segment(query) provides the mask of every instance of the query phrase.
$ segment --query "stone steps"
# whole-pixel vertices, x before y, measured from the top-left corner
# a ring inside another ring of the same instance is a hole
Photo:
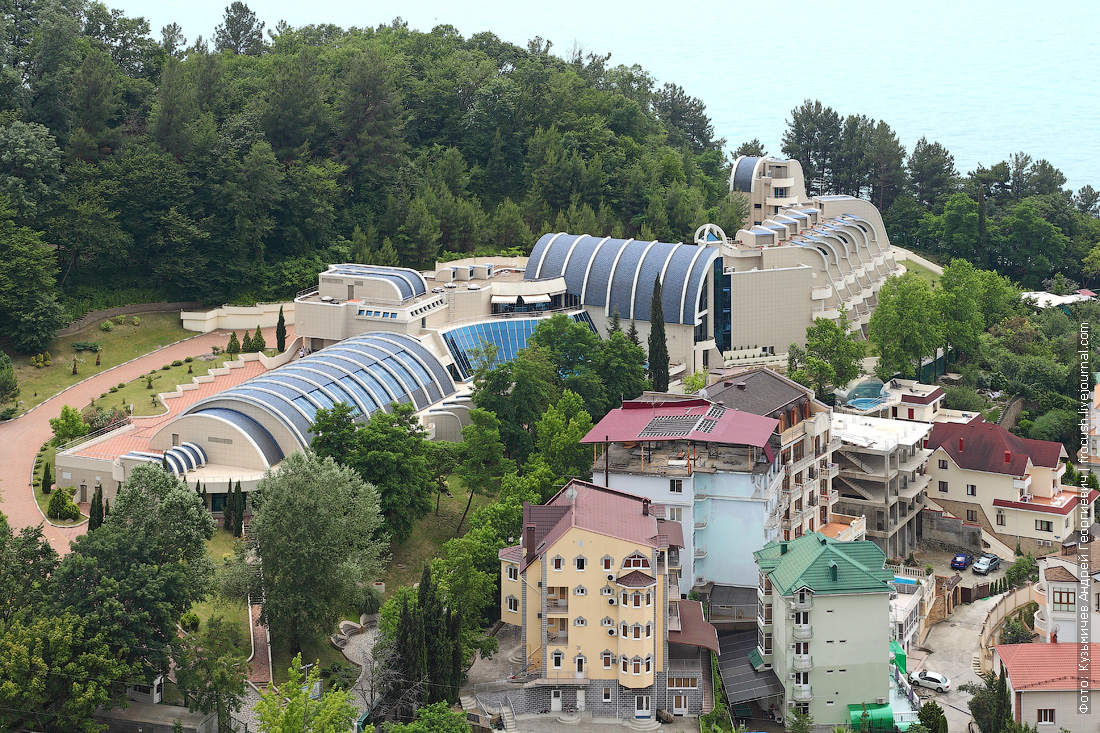
[[[661,724],[654,718],[650,718],[648,719],[629,719],[624,722],[624,726],[633,730],[640,731],[649,731],[661,729]]]

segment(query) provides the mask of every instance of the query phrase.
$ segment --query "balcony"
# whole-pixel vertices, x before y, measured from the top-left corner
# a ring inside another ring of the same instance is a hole
[[[706,558],[707,554],[706,550],[700,547],[696,547],[694,550],[694,559],[699,560]]]
[[[796,701],[803,702],[807,702],[813,700],[812,686],[807,684],[803,685],[792,685],[791,692],[791,698]]]
[[[1040,608],[1034,615],[1034,630],[1039,633],[1045,638],[1049,636],[1050,630],[1050,625],[1047,619],[1045,618],[1044,609]]]
[[[546,602],[546,610],[547,614],[563,614],[568,613],[568,599],[564,598],[548,598]]]
[[[801,597],[796,596],[789,603],[790,609],[794,611],[802,611],[811,610],[813,607],[813,595],[807,594]]]
[[[669,568],[681,568],[680,561],[679,551],[670,549],[667,555]]]
[[[564,631],[550,631],[548,630],[546,634],[547,638],[547,646],[564,646],[568,645],[568,633]]]
[[[839,472],[839,465],[836,463],[831,463],[824,461],[820,463],[822,474],[822,478],[834,478],[838,476]]]
[[[794,626],[792,630],[792,638],[799,641],[807,641],[813,638],[812,626],[808,624],[800,624]]]
[[[813,660],[812,655],[806,654],[797,654],[793,656],[792,669],[799,671],[810,671],[813,667]]]
[[[1031,476],[1029,475],[1022,478],[1013,478],[1013,487],[1023,493],[1028,493],[1031,485]]]

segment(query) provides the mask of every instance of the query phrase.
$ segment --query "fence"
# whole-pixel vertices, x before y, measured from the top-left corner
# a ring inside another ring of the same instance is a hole
[[[1008,593],[996,603],[987,615],[980,632],[980,656],[981,668],[983,673],[991,671],[993,647],[997,642],[996,637],[997,630],[1006,619],[1028,603],[1036,600],[1036,595],[1033,583],[1029,583]]]

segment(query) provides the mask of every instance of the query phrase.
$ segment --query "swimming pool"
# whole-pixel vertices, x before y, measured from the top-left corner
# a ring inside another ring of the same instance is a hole
[[[856,409],[863,410],[871,409],[880,405],[881,405],[884,400],[883,398],[856,398],[848,401],[848,405]]]

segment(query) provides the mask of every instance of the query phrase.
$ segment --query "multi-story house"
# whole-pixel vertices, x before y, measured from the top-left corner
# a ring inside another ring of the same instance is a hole
[[[658,709],[678,715],[699,715],[703,710],[710,668],[708,651],[718,649],[715,628],[704,620],[700,603],[679,598],[675,577],[684,543],[680,523],[663,518],[664,508],[648,499],[574,479],[543,506],[524,505],[522,543],[501,550],[501,619],[519,627],[526,683],[508,698],[518,714],[543,712],[587,712],[601,718],[653,718]]]
[[[1090,490],[1086,505],[1079,502],[1077,487],[1063,487],[1061,483],[1067,452],[1061,443],[1020,438],[994,423],[937,423],[933,427],[926,446],[933,451],[929,461],[929,497],[946,511],[967,522],[980,525],[984,536],[992,535],[995,541],[1009,549],[1019,546],[1023,552],[1041,555],[1055,551],[1084,520],[1086,528],[1091,505],[1100,493]]]
[[[1035,586],[1036,600],[1039,606],[1034,616],[1034,628],[1043,642],[1078,642],[1079,624],[1085,611],[1083,607],[1087,604],[1090,617],[1086,620],[1090,629],[1099,628],[1100,616],[1100,525],[1094,525],[1086,534],[1089,541],[1083,544],[1073,541],[1063,543],[1061,553],[1048,555],[1038,559],[1039,579]],[[1076,529],[1071,537],[1078,540],[1081,535]]]
[[[840,468],[834,486],[840,494],[834,510],[845,515],[866,517],[867,537],[877,545],[891,558],[903,558],[915,550],[918,536],[918,518],[924,502],[924,492],[930,482],[925,468],[931,451],[923,446],[932,426],[924,423],[834,413],[832,417],[832,433],[841,443],[832,456]]]
[[[822,529],[832,521],[831,507],[838,499],[831,480],[837,475],[838,467],[832,460],[832,451],[840,442],[830,435],[831,415],[828,406],[816,399],[813,391],[765,367],[752,367],[722,374],[718,381],[703,390],[702,396],[725,407],[768,417],[778,420],[775,433],[779,446],[780,462],[784,473],[779,504],[781,535],[785,541]]]
[[[930,628],[927,624],[928,615],[935,598],[935,577],[922,568],[888,564],[885,568],[895,574],[891,584],[895,592],[890,601],[890,618],[893,638],[906,654],[923,643]]]
[[[597,456],[592,474],[611,488],[633,492],[667,507],[668,518],[683,523],[685,558],[679,589],[684,596],[693,588],[715,584],[749,589],[755,586],[756,576],[750,554],[781,534],[780,489],[784,476],[779,460],[778,420],[726,407],[702,398],[649,393],[610,411],[581,442],[602,445],[602,455]]]
[[[1048,645],[1036,644],[1001,645],[994,647],[994,669],[1004,667],[1011,706],[1011,714],[1014,721],[1040,731],[1065,731],[1069,733],[1093,733],[1097,728],[1096,704],[1100,697],[1100,666],[1094,661],[1100,657],[1100,643]],[[1091,709],[1079,710],[1083,697],[1091,701]],[[1083,658],[1093,660],[1084,670],[1079,669],[1079,663]]]
[[[749,660],[756,669],[771,669],[783,687],[782,693],[758,702],[762,708],[786,710],[797,708],[812,715],[817,725],[829,726],[849,723],[849,705],[866,703],[872,705],[888,704],[891,696],[891,663],[889,657],[891,637],[890,602],[895,574],[884,567],[886,556],[879,547],[870,541],[839,542],[815,532],[787,542],[772,542],[753,554],[758,567],[758,643]]]

